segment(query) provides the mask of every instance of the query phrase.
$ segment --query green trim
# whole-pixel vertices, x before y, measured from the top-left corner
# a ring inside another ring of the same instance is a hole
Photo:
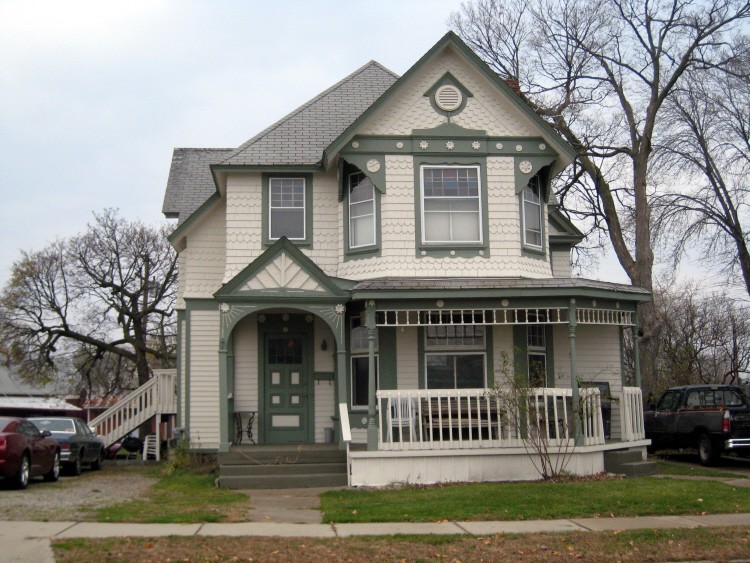
[[[313,247],[314,230],[313,219],[313,174],[309,173],[297,173],[285,174],[281,172],[262,173],[262,241],[264,246],[272,246],[275,242],[287,238],[283,236],[278,239],[270,239],[269,200],[270,178],[302,178],[305,182],[305,235],[303,239],[295,239],[292,241],[296,246]]]
[[[513,325],[513,361],[514,375],[519,374],[528,374],[528,357],[527,336],[526,325]]]
[[[343,201],[345,193],[348,197],[348,183],[347,181],[349,174],[354,172],[351,167],[364,174],[371,180],[378,193],[386,193],[386,167],[385,156],[383,153],[369,154],[358,154],[350,153],[341,157],[351,166],[347,167],[343,167],[341,181],[339,187],[339,195],[338,200]]]
[[[519,111],[541,130],[543,136],[548,143],[554,145],[557,152],[565,157],[557,161],[556,173],[566,167],[576,156],[574,149],[566,142],[516,93],[453,32],[448,32],[383,94],[366,110],[336,139],[323,151],[322,166],[327,169],[333,158],[352,138],[359,127],[384,104],[393,97],[409,80],[413,76],[437,54],[448,47],[452,47],[480,72],[487,79],[499,89],[500,93]]]
[[[466,105],[468,98],[473,97],[473,94],[458,80],[449,72],[446,72],[423,96],[428,97],[433,108],[439,114],[449,117],[457,115],[463,111]],[[462,100],[460,104],[455,110],[447,111],[439,107],[435,99],[436,90],[445,85],[451,85],[457,88],[462,93]]]
[[[457,156],[445,157],[434,157],[414,155],[414,177],[415,225],[415,254],[417,258],[428,257],[448,258],[455,257],[471,258],[478,256],[489,259],[490,253],[488,217],[488,195],[486,167],[486,161],[485,157],[469,158]],[[423,212],[422,199],[423,190],[422,175],[423,166],[438,166],[453,167],[457,166],[470,167],[477,167],[479,171],[480,193],[480,218],[482,225],[481,230],[482,242],[447,242],[435,243],[423,242],[422,227],[422,216]]]
[[[335,381],[335,372],[322,372],[314,371],[313,374],[313,378],[316,382],[319,381]]]
[[[511,157],[520,161],[529,160],[533,167],[531,176],[542,167],[554,161],[558,155],[547,145],[543,137],[488,136],[485,130],[467,129],[453,123],[445,123],[429,129],[413,130],[411,134],[399,135],[356,135],[350,144],[340,152],[340,156],[349,162],[358,157],[362,163],[373,157],[381,159],[384,154],[395,155],[423,155],[428,156],[453,155],[469,157],[490,156]],[[449,149],[445,144],[449,141],[453,141],[453,148]],[[427,141],[428,145],[423,148],[422,141]],[[518,151],[516,146],[522,146],[522,151]],[[475,148],[475,141],[480,144]],[[539,145],[546,145],[543,150]]]
[[[548,221],[555,226],[556,230],[561,231],[566,234],[549,233],[550,245],[568,243],[574,246],[583,240],[585,236],[577,227],[554,206],[548,205]]]
[[[492,388],[495,386],[494,369],[494,347],[493,328],[490,324],[485,326],[486,352],[486,363],[485,367],[486,373],[487,388]]]
[[[310,165],[271,165],[267,164],[249,165],[231,165],[215,164],[210,166],[211,170],[217,172],[259,172],[272,174],[295,173],[307,173],[312,174],[323,170],[322,166]]]
[[[288,294],[294,302],[306,301],[319,298],[340,299],[347,296],[348,292],[336,283],[336,278],[331,278],[316,264],[300,250],[296,244],[285,237],[281,238],[265,251],[214,294],[215,298],[224,301],[232,301],[232,298],[247,300],[250,296],[254,302],[275,301],[284,298],[285,288],[259,290],[257,294],[251,291],[237,289],[243,286],[265,267],[283,253],[287,254],[292,260],[326,290],[325,292],[312,291],[302,292],[296,290]]]
[[[546,371],[547,387],[556,388],[554,361],[554,325],[547,325],[545,328],[546,359]]]
[[[167,238],[170,243],[174,246],[178,240],[187,234],[187,231],[191,229],[208,210],[213,208],[222,198],[218,192],[215,192],[172,232]]]
[[[348,179],[350,175],[358,172],[346,172],[341,182],[346,185],[344,189],[345,195],[343,202],[344,217],[343,222],[344,246],[344,260],[347,261],[351,259],[363,258],[367,258],[375,256],[381,256],[382,242],[381,198],[381,190],[377,189],[373,190],[375,210],[375,244],[352,249],[349,245],[350,241],[350,213]]]
[[[488,289],[469,289],[465,288],[445,289],[430,289],[366,290],[352,291],[352,300],[379,299],[379,309],[386,309],[384,302],[388,302],[393,309],[404,308],[404,301],[410,301],[410,308],[422,306],[435,309],[434,304],[415,304],[413,299],[423,299],[427,300],[451,298],[450,295],[464,299],[487,299],[486,306],[474,303],[473,307],[500,308],[496,300],[501,298],[518,299],[529,299],[585,297],[618,301],[622,304],[647,302],[651,300],[650,294],[638,293],[627,293],[611,290],[584,288],[569,288],[530,287],[526,288]],[[518,302],[511,302],[509,307],[514,308],[527,306]],[[634,311],[635,307],[622,309]]]
[[[185,329],[186,333],[185,338],[185,394],[185,410],[183,422],[183,428],[186,428],[189,436],[191,421],[190,417],[191,413],[191,391],[190,387],[191,379],[190,375],[191,369],[191,316],[189,312],[185,312]]]
[[[200,310],[204,311],[211,310],[218,310],[218,304],[215,299],[197,298],[187,298],[183,301],[185,301],[187,311],[196,311]]]

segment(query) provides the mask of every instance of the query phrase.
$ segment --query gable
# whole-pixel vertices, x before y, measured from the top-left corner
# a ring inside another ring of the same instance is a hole
[[[315,298],[339,297],[347,295],[347,288],[353,283],[330,278],[298,248],[286,238],[282,237],[248,266],[239,273],[214,295],[218,298],[238,297],[289,296],[300,296]]]

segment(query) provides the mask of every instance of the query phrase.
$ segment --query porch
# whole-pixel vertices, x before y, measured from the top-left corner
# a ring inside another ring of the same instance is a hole
[[[535,480],[541,477],[542,463],[568,474],[589,475],[607,470],[606,456],[621,453],[635,466],[645,460],[645,449],[649,442],[645,439],[641,389],[634,387],[623,387],[622,391],[612,397],[612,427],[618,429],[616,434],[606,437],[600,389],[582,388],[575,404],[572,389],[563,388],[419,390],[377,391],[377,450],[366,451],[350,446],[351,434],[346,405],[340,404],[343,440],[347,446],[348,476],[350,486],[382,486],[397,483],[422,484],[449,482]]]

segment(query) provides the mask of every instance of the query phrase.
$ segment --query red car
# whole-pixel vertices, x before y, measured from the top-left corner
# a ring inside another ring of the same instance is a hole
[[[16,488],[23,489],[27,487],[30,477],[43,476],[46,481],[57,481],[60,474],[60,448],[49,432],[42,432],[31,422],[23,418],[8,417],[0,416],[0,476],[10,480]]]

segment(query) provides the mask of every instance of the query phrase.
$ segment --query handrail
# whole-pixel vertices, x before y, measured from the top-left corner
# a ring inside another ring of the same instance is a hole
[[[348,486],[351,486],[351,472],[350,449],[350,445],[352,437],[351,434],[351,428],[349,420],[348,407],[347,403],[339,403],[339,412],[341,432],[341,438],[346,447],[347,465],[347,476]]]
[[[156,415],[176,412],[176,391],[175,387],[176,377],[175,370],[154,370],[154,377],[88,423],[94,428],[108,446],[125,436]]]

